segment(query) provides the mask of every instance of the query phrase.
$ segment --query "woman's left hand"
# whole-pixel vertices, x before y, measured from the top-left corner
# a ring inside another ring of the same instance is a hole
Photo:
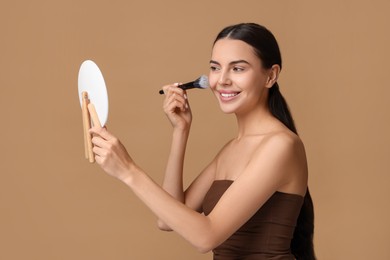
[[[129,171],[131,167],[134,163],[123,144],[115,136],[108,132],[106,128],[96,127],[90,128],[90,133],[93,134],[92,142],[94,146],[93,151],[95,155],[95,161],[100,165],[102,169],[110,175],[119,179],[123,181],[130,175]]]

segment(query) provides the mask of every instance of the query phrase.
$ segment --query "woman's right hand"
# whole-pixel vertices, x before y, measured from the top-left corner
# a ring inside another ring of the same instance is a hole
[[[185,130],[189,130],[192,120],[192,115],[187,96],[186,92],[180,88],[178,83],[174,83],[176,84],[167,85],[163,87],[164,95],[165,93],[165,98],[163,108],[174,129]]]

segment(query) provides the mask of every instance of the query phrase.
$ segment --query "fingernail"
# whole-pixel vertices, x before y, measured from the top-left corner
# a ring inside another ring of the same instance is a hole
[[[184,98],[187,99],[187,94],[184,94]]]

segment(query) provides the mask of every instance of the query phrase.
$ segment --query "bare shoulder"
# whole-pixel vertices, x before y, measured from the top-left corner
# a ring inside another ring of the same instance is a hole
[[[262,174],[267,174],[280,181],[276,188],[279,191],[290,193],[304,194],[306,189],[308,172],[306,155],[304,145],[301,139],[295,134],[289,131],[279,131],[268,134],[264,138],[260,145],[259,144],[253,158],[254,162],[252,162],[260,168],[258,169],[263,169]]]
[[[302,151],[304,150],[304,146],[302,141],[299,136],[294,133],[290,131],[276,131],[270,133],[265,136],[263,141],[259,147],[259,148],[268,150],[269,151],[281,152],[296,151],[294,152]]]
[[[302,141],[299,136],[294,133],[290,131],[279,131],[268,134],[264,139],[261,145],[258,147],[260,155],[264,158],[264,154],[267,154],[268,159],[277,163],[283,164],[284,163],[288,164],[292,169],[302,167],[303,169],[307,166],[306,163],[306,155],[304,145]]]

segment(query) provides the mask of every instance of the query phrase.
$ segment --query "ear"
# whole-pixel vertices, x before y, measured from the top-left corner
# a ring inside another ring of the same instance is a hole
[[[275,64],[268,70],[268,78],[266,83],[266,87],[269,88],[271,88],[277,81],[279,76],[280,70],[281,70],[279,65]]]

